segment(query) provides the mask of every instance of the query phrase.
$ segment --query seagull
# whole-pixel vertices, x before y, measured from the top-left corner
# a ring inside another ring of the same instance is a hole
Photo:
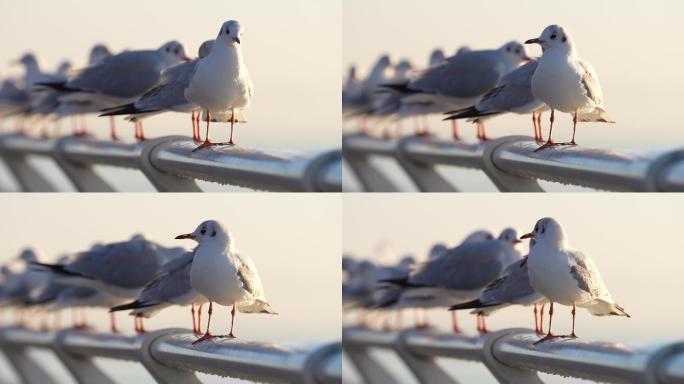
[[[503,231],[501,236],[495,240],[475,241],[467,238],[462,244],[445,252],[441,256],[418,265],[406,279],[391,280],[385,281],[403,287],[402,293],[396,300],[380,303],[379,307],[392,306],[399,308],[449,308],[455,303],[466,302],[477,298],[488,284],[499,277],[506,267],[510,264],[518,239],[512,239],[507,235],[508,231]],[[487,333],[483,317],[478,316],[478,331]],[[452,316],[453,327],[455,332],[459,330],[454,312]],[[478,231],[478,235],[485,233]]]
[[[241,49],[242,26],[238,21],[230,20],[223,24],[208,56],[199,60],[192,75],[184,94],[188,100],[207,112],[206,139],[196,150],[218,144],[209,141],[209,123],[211,119],[211,113],[228,111],[232,113],[230,139],[227,145],[234,145],[233,138],[233,127],[235,122],[236,110],[242,110],[250,105],[253,95],[253,86],[243,59]]]
[[[432,51],[430,55],[429,62],[429,66],[432,67],[440,64],[446,60],[446,57],[442,49],[438,48]]]
[[[61,101],[94,102],[111,106],[121,105],[132,102],[157,84],[164,69],[190,59],[186,55],[183,47],[178,41],[169,41],[156,50],[127,51],[108,57],[98,64],[87,68],[81,71],[71,80],[64,82],[40,82],[39,85],[55,89],[65,93],[60,99]],[[136,137],[139,141],[145,139],[141,123],[136,123]]]
[[[110,312],[130,310],[132,316],[149,318],[161,310],[172,305],[185,306],[191,305],[193,330],[196,334],[200,333],[199,326],[195,319],[195,305],[202,305],[208,300],[191,286],[190,273],[194,252],[186,252],[186,253],[170,261],[161,267],[161,271],[156,278],[147,283],[135,301],[110,308]]]
[[[484,316],[488,316],[501,309],[511,305],[521,305],[525,306],[534,305],[535,332],[541,333],[541,322],[538,322],[537,313],[537,305],[547,302],[544,296],[539,293],[531,287],[528,276],[527,256],[509,265],[499,278],[487,285],[480,296],[474,300],[452,306],[449,310],[455,310],[472,309],[472,314]]]
[[[555,146],[551,136],[554,120],[554,113],[556,109],[573,115],[573,135],[569,145],[576,145],[575,138],[576,125],[578,121],[594,121],[614,123],[613,119],[609,117],[603,106],[603,95],[596,72],[591,64],[578,56],[574,40],[566,29],[558,25],[550,25],[544,29],[540,37],[527,40],[524,44],[540,44],[543,52],[536,70],[532,78],[532,91],[535,97],[546,104],[551,108],[550,128],[548,140],[540,149]],[[580,113],[586,116],[584,120],[579,117]]]
[[[130,240],[126,241],[94,246],[89,250],[76,254],[71,262],[65,265],[33,262],[33,264],[49,270],[60,277],[55,281],[63,284],[87,287],[124,299],[134,299],[145,285],[155,277],[161,266],[169,260],[185,252],[182,248],[173,248],[167,249],[153,242],[146,239],[141,235],[134,235]]]
[[[147,117],[169,111],[185,113],[192,112],[193,140],[199,143],[199,117],[196,111],[200,107],[188,101],[185,95],[185,90],[188,86],[191,77],[197,66],[198,60],[193,60],[188,62],[169,67],[162,72],[160,81],[157,85],[142,95],[139,99],[132,103],[105,109],[100,116],[130,115],[127,120],[137,122]],[[205,42],[200,46],[198,54],[200,59],[206,57],[214,44],[214,39]]]
[[[522,44],[512,41],[495,50],[465,50],[441,64],[428,69],[406,86],[388,86],[407,95],[403,98],[408,104],[415,103],[430,103],[441,107],[440,113],[461,109],[474,104],[485,93],[496,86],[503,76],[516,68],[524,62],[530,60]],[[483,124],[478,124],[478,139],[487,140]]]
[[[532,92],[532,78],[538,65],[539,60],[531,60],[507,74],[501,80],[498,85],[487,92],[471,107],[451,113],[445,120],[469,119],[475,123],[506,113],[527,114],[532,113],[532,118],[534,129],[534,136],[536,141],[542,141],[540,118],[543,111],[548,110],[548,106],[534,96]]]
[[[213,302],[226,306],[232,306],[231,315],[231,328],[227,337],[234,338],[233,330],[236,308],[241,312],[248,313],[277,314],[266,300],[260,277],[253,262],[249,256],[242,254],[235,249],[232,236],[225,227],[215,220],[209,220],[202,223],[191,233],[177,236],[176,239],[191,239],[197,242],[190,272],[190,278],[191,286],[209,300],[209,314],[206,333],[194,343],[213,338],[209,328],[211,319]]]
[[[620,305],[616,304],[608,291],[594,262],[582,253],[570,247],[565,233],[559,222],[552,218],[547,217],[537,221],[533,231],[522,236],[521,239],[532,238],[528,260],[529,280],[531,287],[547,298],[550,303],[548,334],[538,342],[554,338],[551,329],[554,302],[572,307],[572,332],[569,337],[575,338],[575,321],[576,307],[586,308],[592,315],[599,316],[613,315],[630,317]]]

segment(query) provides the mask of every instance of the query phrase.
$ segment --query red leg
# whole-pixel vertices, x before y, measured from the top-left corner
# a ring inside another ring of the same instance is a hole
[[[537,124],[539,132],[539,140],[540,142],[544,141],[543,139],[542,126],[541,122],[542,112],[538,112],[537,115]]]
[[[537,344],[548,340],[554,339],[556,336],[552,334],[552,325],[553,307],[553,302],[550,303],[549,314],[549,326],[548,330],[547,335],[538,341],[533,344]]]
[[[231,111],[231,127],[230,138],[228,144],[229,145],[234,145],[233,138],[233,131],[235,120],[235,111],[233,108]]]
[[[577,115],[577,111],[575,111],[575,113],[573,117],[573,134],[572,139],[570,143],[570,145],[576,145],[575,139],[576,127],[578,118]]]
[[[119,140],[117,135],[116,133],[116,129],[115,120],[114,116],[110,116],[110,134],[111,138],[113,141],[117,141]]]
[[[481,139],[482,141],[486,141],[489,140],[489,139],[486,134],[485,129],[485,123],[483,122],[481,122],[481,130],[482,134]]]
[[[575,303],[574,305],[573,303],[573,308],[571,312],[572,316],[572,332],[570,335],[570,337],[575,338],[577,337],[575,331],[576,310],[576,308]]]
[[[540,334],[542,334],[544,333],[543,329],[544,317],[545,304],[542,304],[541,308],[540,309],[540,315],[539,326]]]
[[[146,333],[146,331],[144,325],[144,319],[142,316],[139,318],[140,326],[140,333],[142,334]]]
[[[456,311],[451,311],[452,323],[452,328],[454,333],[460,333],[460,330],[458,322],[457,313]]]
[[[458,132],[458,128],[457,119],[456,121],[455,119],[451,121],[452,129],[452,136],[454,140],[460,140],[460,137]]]
[[[552,139],[552,131],[555,118],[555,110],[552,109],[551,112],[550,122],[550,126],[549,137],[545,144],[534,151],[536,152],[546,148],[555,146],[555,144]]]
[[[233,332],[235,318],[236,312],[236,308],[235,304],[233,304],[231,312],[231,325],[229,334],[226,336],[229,338],[235,338],[235,336]]]
[[[112,333],[119,333],[116,321],[116,317],[114,313],[112,312],[110,312],[110,328]]]
[[[193,344],[195,344],[212,338],[215,337],[211,335],[210,330],[210,326],[211,318],[213,311],[213,304],[211,301],[209,305],[207,328],[205,334],[200,338],[193,342]]]
[[[198,334],[196,322],[195,311],[195,305],[193,302],[191,305],[192,327],[193,333]]]
[[[532,119],[534,130],[534,138],[536,142],[540,141],[539,138],[539,134],[537,122],[536,116],[537,118],[537,114],[538,113],[534,112],[532,114]]]
[[[209,147],[213,145],[213,144],[209,139],[209,125],[211,120],[211,116],[209,110],[206,111],[207,117],[206,130],[206,134],[205,141],[193,150],[193,152],[194,152],[203,148]]]
[[[538,312],[537,308],[537,304],[534,304],[533,310],[535,327],[535,333],[540,334],[540,332],[538,322],[538,315],[537,317]]]

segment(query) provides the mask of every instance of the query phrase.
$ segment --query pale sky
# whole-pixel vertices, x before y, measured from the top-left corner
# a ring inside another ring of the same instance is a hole
[[[110,2],[79,0],[51,1],[47,0],[7,1],[0,2],[0,34],[4,36],[0,59],[0,78],[20,75],[20,68],[11,68],[8,63],[28,51],[35,52],[43,69],[52,70],[66,57],[78,68],[84,67],[90,49],[95,43],[104,42],[115,52],[125,49],[156,49],[168,40],[176,39],[184,45],[187,53],[194,57],[200,44],[207,39],[214,39],[222,23],[230,19],[240,20],[245,30],[242,45],[245,61],[254,84],[255,94],[251,107],[244,112],[249,122],[236,128],[236,142],[244,146],[288,149],[335,148],[340,146],[340,133],[341,0],[293,0],[285,2],[276,0],[257,0],[242,2],[237,6],[232,2],[216,0],[202,0],[189,2],[152,0],[148,1],[123,0]],[[166,134],[191,134],[190,116],[171,113],[146,120],[146,134],[154,137]],[[107,120],[91,117],[88,122],[106,138],[108,126]],[[228,125],[220,124],[214,128],[212,137],[220,141],[228,137]],[[133,128],[119,120],[122,131],[131,136]]]
[[[174,194],[170,195],[152,194],[72,194],[4,195],[0,202],[0,210],[12,223],[5,221],[0,259],[2,263],[16,256],[25,245],[33,245],[45,260],[53,260],[62,253],[85,250],[95,242],[109,242],[127,240],[133,233],[143,233],[150,239],[167,246],[194,246],[193,242],[173,239],[177,235],[193,231],[202,221],[213,218],[223,223],[232,232],[237,248],[252,258],[258,268],[268,300],[280,314],[276,316],[237,314],[236,333],[242,339],[284,342],[308,342],[340,340],[340,299],[341,199],[337,196],[306,194],[262,194]],[[146,322],[152,330],[171,326],[191,328],[190,309],[170,308]],[[212,328],[218,333],[225,333],[229,324],[228,308],[214,307],[215,313]],[[107,327],[108,317],[103,310],[91,310],[90,317],[101,327]],[[127,330],[132,328],[132,318],[122,313],[118,315],[120,324]]]
[[[625,308],[632,319],[591,317],[585,310],[578,310],[577,330],[580,337],[590,340],[622,341],[630,345],[672,340],[682,335],[677,330],[684,319],[684,309],[680,295],[684,289],[682,251],[684,241],[681,236],[681,217],[684,213],[684,197],[678,195],[632,194],[482,194],[345,194],[344,199],[344,251],[359,257],[389,260],[387,248],[393,251],[396,258],[407,252],[415,254],[418,259],[425,259],[430,246],[439,240],[455,247],[472,230],[483,228],[497,233],[508,226],[514,227],[522,234],[530,231],[538,219],[547,216],[555,217],[565,229],[571,246],[583,252],[595,261],[608,288],[617,302]],[[492,316],[488,322],[494,329],[515,326],[532,327],[532,310],[524,308],[508,308]],[[553,327],[561,334],[570,329],[570,307],[558,306]],[[446,328],[449,315],[444,311],[437,311],[431,316]],[[474,330],[474,318],[464,313],[461,317],[465,330]],[[386,250],[378,253],[379,244]]]
[[[665,0],[657,0],[646,2],[607,0],[600,1],[586,0],[550,3],[542,0],[456,2],[449,0],[344,0],[343,69],[353,63],[358,64],[365,73],[381,53],[389,53],[395,62],[408,57],[416,66],[424,66],[432,49],[439,46],[450,54],[465,43],[475,49],[492,49],[514,39],[521,42],[539,35],[548,24],[560,24],[566,27],[574,37],[579,54],[594,65],[604,92],[606,109],[618,124],[583,124],[578,127],[577,140],[581,145],[617,148],[624,147],[642,149],[680,147],[683,141],[679,118],[681,91],[684,87],[684,78],[681,74],[681,62],[684,57],[684,46],[680,42],[684,27],[680,16],[684,10],[684,3]],[[495,137],[507,134],[532,134],[530,118],[526,116],[506,116],[490,120],[487,133]],[[567,115],[557,116],[554,137],[565,140],[571,136],[571,118]],[[449,133],[449,125],[436,118],[430,121],[445,138]],[[548,113],[543,117],[545,138],[548,131]],[[536,46],[527,51],[536,56],[542,53]],[[474,137],[474,127],[465,129],[467,137]]]

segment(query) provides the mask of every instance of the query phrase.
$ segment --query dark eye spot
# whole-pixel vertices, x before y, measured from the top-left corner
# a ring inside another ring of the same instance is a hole
[[[566,42],[567,41],[567,37],[564,35],[562,38],[562,42]]]
[[[203,236],[206,232],[206,229],[204,228],[201,229],[201,233]]]
[[[506,49],[507,52],[510,52],[511,50],[510,46],[509,48],[508,46]]]
[[[534,230],[534,232],[538,232],[538,225],[535,225]]]
[[[170,52],[170,48],[168,47],[167,46],[165,50],[167,53]]]
[[[555,40],[557,37],[556,33],[554,33],[549,37],[553,40]]]
[[[515,52],[515,54],[520,54],[520,49],[516,49]]]
[[[543,225],[541,228],[541,233],[544,234],[545,232],[545,228]]]
[[[226,34],[229,35],[230,35],[230,29],[226,29]]]
[[[211,235],[211,237],[215,237],[216,235],[216,231],[214,230]]]
[[[175,55],[179,54],[179,50],[177,49],[175,49],[174,52],[174,54],[177,54]]]

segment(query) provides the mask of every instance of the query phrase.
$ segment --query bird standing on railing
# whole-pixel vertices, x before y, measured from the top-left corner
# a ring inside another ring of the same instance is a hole
[[[537,305],[542,304],[541,310],[543,313],[546,298],[531,287],[528,275],[528,261],[526,257],[509,265],[503,273],[501,277],[493,281],[486,287],[478,298],[472,301],[452,306],[449,310],[455,310],[472,309],[471,314],[487,316],[505,307],[512,305],[534,306],[535,333],[542,334],[542,323],[538,317]]]
[[[185,90],[196,67],[198,60],[193,60],[188,62],[179,64],[168,68],[163,71],[159,83],[140,97],[135,102],[102,110],[101,116],[129,115],[126,119],[133,122],[139,122],[148,117],[161,113],[169,111],[185,113],[192,112],[193,139],[196,143],[200,142],[199,128],[199,121],[198,106],[188,101],[185,95]],[[214,40],[204,41],[200,47],[198,53],[200,59],[206,57],[214,44]]]
[[[528,266],[530,285],[550,301],[548,334],[540,341],[548,340],[557,337],[552,334],[551,327],[554,303],[572,306],[572,332],[568,337],[576,338],[575,325],[576,306],[587,309],[592,315],[599,316],[613,315],[630,317],[623,308],[616,304],[608,291],[594,262],[582,253],[573,249],[569,245],[565,232],[559,223],[554,218],[542,218],[536,223],[533,231],[522,236],[521,239],[533,238],[528,259]]]
[[[554,113],[556,109],[562,112],[573,114],[573,134],[571,142],[563,144],[575,145],[576,126],[578,121],[592,121],[614,123],[603,108],[603,95],[596,72],[591,64],[578,56],[574,42],[568,31],[564,27],[557,25],[550,25],[544,29],[540,37],[527,40],[524,44],[540,44],[543,51],[541,58],[532,78],[532,91],[535,97],[548,105],[551,109],[550,128],[548,140],[540,149],[555,146],[551,136],[554,120]]]
[[[218,222],[211,219],[200,224],[194,232],[177,236],[176,239],[191,239],[197,242],[190,272],[191,284],[193,288],[206,297],[209,301],[208,323],[205,335],[198,339],[195,343],[213,338],[210,332],[210,324],[212,313],[213,301],[225,306],[232,306],[230,332],[226,337],[235,338],[233,331],[236,309],[244,313],[277,314],[266,300],[260,277],[252,260],[246,255],[240,253],[235,249],[231,234]]]
[[[496,240],[475,241],[471,240],[445,252],[441,256],[418,265],[411,273],[409,277],[403,280],[386,281],[400,286],[404,288],[399,298],[393,302],[381,303],[381,306],[390,305],[407,308],[448,308],[455,304],[472,300],[478,297],[486,286],[500,276],[504,269],[521,257],[520,253],[515,247],[519,241],[514,229],[506,228]],[[484,317],[478,314],[477,319],[477,330],[483,333],[487,332]],[[455,332],[459,331],[457,320],[452,312],[453,327]]]
[[[164,69],[184,61],[190,60],[186,55],[183,47],[178,41],[170,41],[156,50],[128,51],[109,57],[100,63],[82,70],[73,78],[68,81],[56,82],[44,82],[36,84],[54,89],[65,93],[60,99],[61,101],[84,102],[92,102],[112,107],[132,102],[157,84]],[[141,123],[136,122],[136,139],[141,140],[145,139]]]
[[[55,281],[60,283],[91,288],[125,300],[135,299],[145,285],[155,277],[163,264],[172,259],[186,252],[181,248],[167,248],[146,239],[141,235],[135,235],[130,240],[126,241],[94,246],[90,250],[78,253],[70,263],[64,265],[43,263],[33,263],[39,267],[46,269],[59,276]],[[142,319],[135,317],[136,331],[143,332]],[[117,302],[109,305],[110,307],[121,303]]]
[[[204,303],[208,300],[191,286],[190,272],[194,255],[194,251],[186,253],[164,264],[155,278],[146,285],[136,299],[132,302],[112,307],[109,312],[121,311],[130,309],[133,316],[149,318],[161,310],[172,305],[191,306],[193,330],[196,334],[200,334],[200,325],[195,318],[195,305]]]
[[[206,136],[205,140],[196,150],[214,145],[219,145],[223,143],[212,143],[209,139],[209,127],[212,112],[223,113],[230,111],[230,119],[231,129],[230,138],[226,145],[234,145],[233,138],[234,123],[236,122],[237,112],[249,106],[253,96],[253,86],[246,66],[243,60],[241,49],[242,26],[238,21],[230,20],[223,24],[208,56],[199,60],[191,77],[185,92],[187,99],[205,110],[207,117]]]

